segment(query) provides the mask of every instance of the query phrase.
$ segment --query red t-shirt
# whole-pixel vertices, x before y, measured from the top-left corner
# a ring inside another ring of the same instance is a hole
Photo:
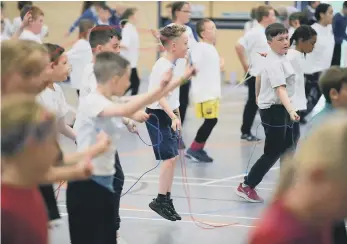
[[[44,202],[40,193],[37,188],[26,189],[3,184],[1,186],[1,244],[48,244],[48,225],[47,227],[48,220]]]
[[[270,206],[265,212],[264,215],[258,223],[256,229],[252,234],[250,239],[249,244],[332,244],[332,239],[331,226],[317,230],[317,229],[314,230],[307,226],[299,220],[288,210],[284,207],[281,201],[277,201]]]

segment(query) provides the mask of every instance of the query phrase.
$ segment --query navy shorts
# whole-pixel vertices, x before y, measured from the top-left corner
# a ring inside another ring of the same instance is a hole
[[[146,113],[156,115],[150,117],[146,124],[147,129],[150,137],[153,148],[155,154],[156,160],[167,160],[175,157],[179,155],[178,148],[178,136],[177,132],[173,131],[171,127],[171,119],[166,113],[166,112],[160,109],[152,109],[146,108]],[[160,134],[157,128],[158,126],[158,118],[159,120],[159,126]]]

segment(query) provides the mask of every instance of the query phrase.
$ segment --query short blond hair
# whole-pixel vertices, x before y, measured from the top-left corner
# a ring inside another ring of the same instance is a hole
[[[1,78],[3,83],[7,76],[11,75],[13,73],[17,73],[24,77],[28,78],[39,75],[45,67],[42,67],[42,60],[44,55],[48,55],[48,51],[44,45],[37,43],[33,41],[25,40],[10,40],[1,42]]]
[[[182,34],[186,32],[186,28],[184,25],[172,24],[171,24],[166,26],[160,30],[160,40],[161,42],[164,46],[171,42],[173,40],[180,37]]]

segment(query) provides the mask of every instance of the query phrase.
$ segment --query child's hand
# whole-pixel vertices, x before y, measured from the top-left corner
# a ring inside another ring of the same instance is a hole
[[[166,87],[170,82],[172,80],[173,74],[173,69],[171,68],[166,72],[165,72],[161,80],[160,86],[162,89]]]
[[[290,114],[289,112],[291,120],[294,121],[300,121],[300,116],[296,113],[297,112],[293,110],[292,112],[291,110]]]
[[[225,62],[223,58],[220,58],[220,69],[223,73],[225,70]]]
[[[148,114],[144,111],[138,111],[132,115],[132,119],[140,123],[142,123],[148,120],[149,118],[149,114]]]
[[[135,125],[134,121],[130,120],[128,124],[126,125],[129,132],[132,133],[138,133],[138,130],[136,124]]]
[[[93,167],[91,163],[91,157],[87,157],[81,161],[80,162],[76,164],[75,172],[76,176],[75,174],[76,179],[80,179],[80,180],[89,178],[92,175],[93,171]]]
[[[157,30],[152,29],[150,30],[154,38],[157,38],[155,39],[160,40],[160,32]]]
[[[31,11],[28,11],[25,15],[23,19],[21,27],[24,28],[28,27],[32,22],[33,21]]]
[[[197,72],[197,69],[193,66],[195,65],[187,65],[186,69],[182,77],[185,80],[190,80],[192,76],[195,76]]]
[[[97,140],[96,145],[95,143],[96,148],[95,152],[91,153],[91,157],[93,158],[107,151],[108,150],[111,143],[109,136],[105,133],[104,132],[100,132],[97,136]]]
[[[172,123],[171,128],[176,132],[177,130],[181,130],[181,122],[179,118],[177,117],[173,118],[172,119]]]

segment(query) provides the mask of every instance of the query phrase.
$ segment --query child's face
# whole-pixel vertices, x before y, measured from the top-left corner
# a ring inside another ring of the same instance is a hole
[[[116,37],[112,37],[109,42],[104,45],[99,45],[97,48],[98,51],[101,52],[112,52],[118,54],[120,53],[120,40]]]
[[[114,77],[111,82],[112,82],[111,84],[112,94],[115,96],[123,96],[130,85],[130,78],[131,70],[130,65],[129,68],[128,66],[124,75],[120,77]]]
[[[266,23],[265,24],[269,25],[275,23],[277,20],[277,16],[276,18],[275,12],[272,8],[270,11],[269,9],[269,14],[268,16],[264,16],[262,21]]]
[[[132,23],[136,24],[138,20],[138,11],[135,11],[133,15],[129,17]]]
[[[289,48],[289,42],[288,37],[289,39],[288,33],[284,33],[286,34],[280,34],[275,37],[273,37],[271,41],[268,41],[268,43],[273,51],[280,55],[282,55],[286,54]]]
[[[181,58],[185,58],[186,54],[187,56],[188,46],[188,37],[187,33],[183,33],[180,37],[172,41],[171,45],[173,54],[174,54],[176,59]]]
[[[312,38],[306,41],[299,40],[299,42],[298,46],[301,46],[303,51],[306,53],[311,53],[313,50],[317,40],[317,36],[313,36]]]
[[[44,16],[38,16],[31,24],[32,30],[34,34],[40,34],[43,26]]]
[[[216,26],[214,22],[211,21],[207,21],[209,22],[204,23],[204,30],[201,34],[204,40],[206,40],[210,42],[215,43],[216,37]]]
[[[331,6],[330,6],[325,14],[321,15],[321,22],[327,25],[332,24],[333,16],[333,10]]]
[[[189,22],[191,17],[191,8],[190,4],[184,4],[184,5],[180,11],[176,11],[176,19],[177,19],[181,22],[185,24]]]
[[[340,108],[347,109],[347,84],[345,83],[343,83],[339,92],[337,90],[333,89],[331,90],[330,95],[331,99],[338,108]]]
[[[52,69],[52,81],[57,82],[62,82],[66,80],[67,80],[69,73],[70,75],[71,67],[69,63],[68,64],[67,56],[64,54],[62,54],[59,58],[57,62],[58,63],[51,63]]]
[[[294,29],[298,29],[296,28],[300,27],[300,21],[298,20],[294,20],[290,21],[290,26],[294,28]]]
[[[102,22],[107,22],[108,20],[111,16],[111,15],[110,11],[106,9],[107,10],[100,8],[96,11],[98,12],[98,16]]]

